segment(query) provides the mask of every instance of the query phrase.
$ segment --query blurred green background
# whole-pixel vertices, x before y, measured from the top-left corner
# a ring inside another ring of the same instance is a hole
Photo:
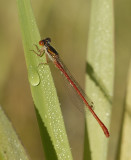
[[[1,52],[0,57],[0,103],[11,121],[23,144],[32,160],[42,160],[44,155],[43,151],[38,127],[30,91],[22,43],[19,23],[18,18],[16,1],[6,1],[0,0],[0,48]],[[84,89],[85,63],[87,47],[89,21],[91,4],[90,0],[66,1],[56,0],[58,1],[50,0],[47,1],[43,0],[32,0],[32,5],[37,24],[42,38],[51,37],[53,46],[57,49],[65,63]],[[131,51],[131,17],[130,19],[131,11],[131,0],[115,0],[114,5],[114,14],[115,26],[114,30],[115,38],[114,42],[115,44],[115,77],[114,94],[113,109],[111,129],[111,136],[109,144],[109,153],[108,159],[113,160],[117,158],[121,146],[122,128],[122,123],[123,119],[127,86],[127,77],[129,66]],[[73,107],[71,107],[68,95],[64,88],[60,89],[63,85],[62,79],[58,80],[59,75],[51,64],[52,73],[56,82],[57,89],[63,112],[68,136],[74,159],[77,160],[82,159],[83,149],[83,138],[84,134],[83,132],[84,126],[83,119],[83,115]]]

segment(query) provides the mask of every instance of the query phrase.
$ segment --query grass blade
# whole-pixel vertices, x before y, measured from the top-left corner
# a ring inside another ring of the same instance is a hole
[[[130,159],[130,154],[131,142],[130,138],[131,132],[131,126],[130,128],[131,122],[131,111],[130,113],[131,109],[131,62],[130,65],[128,77],[128,79],[127,92],[125,104],[126,104],[124,112],[124,119],[122,125],[123,125],[122,128],[122,134],[120,142],[121,149],[119,151],[121,152],[118,152],[118,157],[119,157],[118,159],[122,160],[126,159]]]
[[[92,0],[91,11],[90,28],[89,32],[88,47],[87,61],[86,72],[87,72],[86,79],[86,89],[87,95],[91,98],[95,105],[95,111],[99,117],[104,123],[109,129],[111,115],[112,103],[113,90],[114,68],[114,37],[113,14],[113,4],[112,0],[107,1],[101,0],[98,1]],[[105,136],[103,132],[95,120],[92,116],[87,115],[86,117],[87,121],[87,126],[89,134],[89,140],[91,153],[91,158],[94,160],[104,160],[107,158],[108,140]]]
[[[5,115],[1,107],[0,108],[0,159],[3,160],[19,160],[17,159],[25,160],[29,160],[29,159],[23,147],[14,130],[11,124],[8,119]]]
[[[38,67],[39,64],[45,62],[45,57],[40,58],[29,50],[35,49],[32,44],[37,44],[37,46],[40,39],[41,39],[39,33],[31,7],[30,0],[17,0],[20,23],[22,33],[22,37],[25,55],[28,72],[31,90],[31,91],[36,108],[38,112],[37,116],[41,116],[37,119],[41,119],[41,120],[45,126],[49,135],[48,137],[42,134],[40,135],[43,135],[42,139],[48,139],[50,142],[50,137],[56,152],[56,154],[59,160],[63,160],[66,159],[71,160],[72,158],[65,129],[63,120],[59,103],[57,96],[56,90],[53,82],[49,67],[48,65],[41,65]],[[51,159],[49,153],[50,151],[50,154],[54,154],[54,151],[52,150],[49,151],[50,147],[49,144],[51,143],[46,143],[46,146],[44,146],[45,150],[45,153],[47,150],[47,159]],[[42,131],[44,127],[41,127],[40,131]],[[42,15],[43,19],[44,15]]]

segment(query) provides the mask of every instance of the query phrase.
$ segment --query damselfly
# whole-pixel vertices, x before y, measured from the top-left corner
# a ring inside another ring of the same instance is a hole
[[[86,106],[92,114],[99,124],[103,131],[107,138],[108,137],[110,136],[109,133],[108,129],[106,127],[96,114],[93,109],[93,103],[91,102],[89,102],[88,98],[86,98],[85,94],[82,90],[81,88],[75,80],[67,69],[63,62],[61,60],[58,53],[50,44],[51,40],[50,38],[46,38],[46,39],[39,41],[39,45],[43,47],[40,50],[37,45],[35,45],[37,49],[38,52],[37,52],[33,50],[32,51],[37,55],[41,57],[42,57],[45,52],[47,58],[48,56],[50,59],[54,64],[64,75],[68,81],[72,86],[80,97]]]

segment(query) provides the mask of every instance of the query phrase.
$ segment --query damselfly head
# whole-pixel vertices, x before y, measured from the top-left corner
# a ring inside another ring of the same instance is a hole
[[[42,41],[39,41],[39,45],[42,46],[44,46],[45,45],[44,40],[40,40]]]
[[[39,41],[39,45],[42,46],[43,46],[50,43],[51,41],[51,39],[50,38],[46,38],[46,39]]]
[[[49,43],[50,41],[51,43],[51,38],[46,38],[45,41]]]

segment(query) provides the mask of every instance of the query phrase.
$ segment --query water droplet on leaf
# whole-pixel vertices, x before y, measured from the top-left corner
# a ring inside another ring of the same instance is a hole
[[[28,78],[29,76],[29,81],[32,86],[37,86],[40,82],[40,78],[38,73],[35,69],[31,68],[30,70],[29,68],[29,74]]]

